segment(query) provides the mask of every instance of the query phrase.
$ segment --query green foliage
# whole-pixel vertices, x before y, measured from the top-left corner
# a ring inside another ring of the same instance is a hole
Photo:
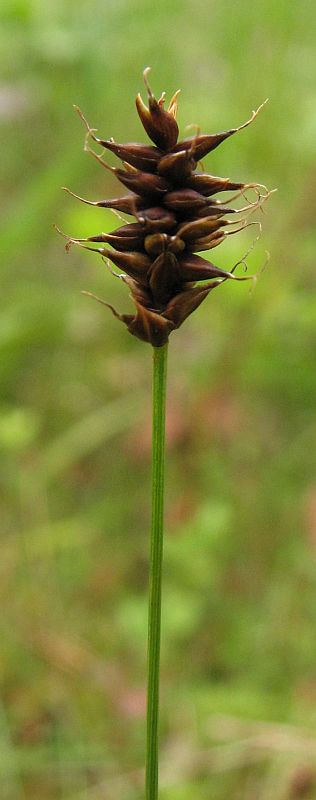
[[[305,798],[315,798],[315,703],[316,547],[315,396],[316,293],[314,204],[315,78],[314,37],[316,14],[313,2],[232,2],[113,0],[107,2],[3,0],[0,38],[3,189],[1,222],[3,306],[0,319],[1,421],[1,642],[0,774],[2,800],[100,800],[136,800],[142,796],[145,728],[144,718],[150,470],[151,349],[131,338],[104,309],[79,294],[89,288],[125,312],[130,307],[126,292],[94,257],[74,250],[67,256],[52,223],[79,236],[117,226],[114,216],[78,204],[59,189],[63,184],[91,200],[111,196],[115,186],[82,151],[84,132],[71,106],[76,102],[102,135],[137,141],[140,130],[133,104],[144,66],[151,65],[154,91],[182,89],[179,126],[199,122],[204,133],[241,123],[268,95],[271,100],[252,127],[222,145],[206,162],[208,171],[280,188],[267,204],[261,240],[248,258],[249,270],[259,271],[268,248],[272,258],[250,296],[247,284],[227,285],[212,296],[172,339],[170,347],[167,480],[162,653],[162,800],[281,800],[298,797],[295,787],[305,774]],[[215,263],[227,269],[245,252],[253,240],[251,230],[223,246]]]

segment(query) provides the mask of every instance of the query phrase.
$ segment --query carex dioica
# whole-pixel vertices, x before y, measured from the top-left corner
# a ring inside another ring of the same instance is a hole
[[[192,137],[178,141],[177,106],[179,91],[175,93],[165,110],[165,93],[157,101],[148,85],[148,68],[143,72],[148,98],[148,108],[139,94],[136,99],[136,106],[141,122],[153,145],[137,143],[118,144],[113,138],[103,140],[96,136],[96,131],[89,126],[82,113],[76,108],[87,128],[85,148],[128,189],[129,193],[121,197],[93,202],[74,196],[86,203],[134,216],[137,221],[125,224],[109,233],[103,233],[83,239],[68,238],[67,249],[73,243],[98,252],[109,265],[108,259],[123,272],[118,275],[127,285],[136,308],[134,314],[120,314],[109,304],[104,302],[119,320],[125,323],[130,333],[156,347],[164,345],[173,331],[197,308],[213,289],[229,279],[246,280],[248,276],[235,276],[234,271],[243,258],[229,272],[221,269],[195,253],[213,249],[222,243],[226,237],[243,229],[250,224],[247,217],[260,206],[269,193],[261,184],[236,182],[209,174],[197,169],[199,162],[225,140],[250,124],[258,114],[259,108],[243,125],[220,133],[203,135],[197,129]],[[238,197],[245,197],[248,189],[254,189],[255,199],[239,209],[230,206]],[[106,149],[113,153],[123,162],[123,168],[111,167],[103,158]],[[214,196],[226,191],[236,193],[224,204]],[[89,147],[90,139],[103,147],[102,155],[98,154]],[[91,247],[84,242],[101,244],[98,248]],[[241,215],[247,215],[230,219],[226,215]]]

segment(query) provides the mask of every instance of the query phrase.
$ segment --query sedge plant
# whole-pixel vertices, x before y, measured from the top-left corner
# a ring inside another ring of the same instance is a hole
[[[235,275],[239,264],[245,265],[245,256],[237,263],[227,272],[196,253],[215,249],[228,237],[257,222],[249,221],[249,216],[259,208],[270,193],[262,184],[237,182],[210,174],[198,168],[199,162],[228,138],[249,125],[256,117],[261,107],[252,113],[247,121],[238,127],[217,134],[201,134],[197,128],[193,136],[178,140],[177,108],[179,91],[175,93],[165,109],[165,93],[157,100],[148,84],[148,68],[143,72],[149,105],[144,104],[140,94],[136,99],[136,107],[142,124],[152,144],[118,143],[112,138],[102,140],[90,126],[80,110],[76,108],[86,127],[85,149],[129,191],[122,196],[98,201],[90,201],[65,190],[84,203],[134,217],[135,222],[127,222],[109,233],[101,233],[82,239],[67,236],[66,249],[75,244],[97,253],[103,259],[110,271],[128,287],[135,309],[133,313],[120,313],[109,303],[89,292],[85,292],[107,306],[118,320],[124,323],[130,333],[151,346],[153,357],[152,487],[152,511],[149,580],[148,625],[146,787],[146,800],[158,800],[159,673],[160,669],[161,595],[162,578],[166,387],[168,346],[169,337],[208,296],[213,290],[229,280],[240,281],[254,279],[246,275]],[[103,157],[108,150],[120,159],[122,166],[113,168]],[[97,153],[91,146],[92,141],[103,148]],[[217,196],[228,192],[230,196],[224,202]],[[253,199],[249,200],[250,189],[255,193]],[[120,271],[115,271],[111,263]]]

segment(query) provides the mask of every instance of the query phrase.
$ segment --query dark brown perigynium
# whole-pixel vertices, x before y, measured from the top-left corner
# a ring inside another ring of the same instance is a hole
[[[248,279],[234,275],[234,268],[228,273],[195,253],[213,249],[223,242],[227,236],[246,227],[248,218],[227,219],[227,216],[255,210],[268,193],[262,195],[258,184],[235,182],[197,170],[198,163],[223,141],[251,123],[258,111],[241,126],[218,134],[202,135],[197,131],[194,136],[178,141],[178,125],[176,120],[178,91],[172,98],[167,109],[164,108],[164,93],[157,102],[148,84],[146,69],[144,75],[148,98],[148,108],[139,94],[136,99],[136,106],[141,122],[153,145],[136,143],[118,144],[112,138],[105,140],[99,139],[79,111],[88,129],[85,148],[129,190],[128,194],[118,198],[95,202],[83,200],[91,205],[112,209],[135,217],[136,221],[123,225],[110,233],[103,233],[83,239],[68,238],[68,244],[99,243],[100,247],[92,249],[121,270],[119,277],[128,285],[136,310],[133,314],[120,314],[110,305],[106,303],[118,319],[125,323],[130,333],[156,347],[164,345],[173,331],[197,308],[213,289],[229,279],[240,280]],[[89,138],[114,154],[123,162],[123,168],[111,167],[89,147]],[[226,206],[251,187],[257,192],[256,200],[240,209]],[[224,204],[214,195],[228,191],[236,194]]]

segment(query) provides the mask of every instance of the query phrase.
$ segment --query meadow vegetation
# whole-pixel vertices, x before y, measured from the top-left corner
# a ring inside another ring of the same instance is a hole
[[[148,539],[150,512],[151,347],[132,338],[105,309],[79,294],[87,288],[127,312],[131,306],[125,290],[93,255],[74,249],[67,255],[52,223],[79,237],[118,227],[112,212],[81,205],[60,190],[64,184],[83,197],[99,199],[117,195],[117,184],[83,152],[84,131],[71,105],[77,103],[102,136],[137,142],[141,132],[133,98],[142,87],[142,69],[149,64],[154,92],[180,89],[179,128],[199,122],[202,132],[215,132],[241,123],[267,96],[271,99],[252,126],[225,143],[204,161],[208,171],[237,180],[259,181],[279,191],[266,203],[262,237],[248,258],[249,271],[259,271],[269,249],[270,261],[251,294],[247,283],[226,283],[171,337],[169,358],[168,435],[161,697],[161,800],[283,800],[298,797],[316,798],[316,428],[315,407],[316,387],[315,162],[315,5],[311,2],[233,2],[110,0],[103,4],[68,0],[5,0],[2,5],[0,110],[3,164],[1,230],[2,253],[1,372],[1,644],[0,767],[2,800],[138,800],[143,791]],[[214,263],[228,270],[252,243],[252,228],[215,250]]]

